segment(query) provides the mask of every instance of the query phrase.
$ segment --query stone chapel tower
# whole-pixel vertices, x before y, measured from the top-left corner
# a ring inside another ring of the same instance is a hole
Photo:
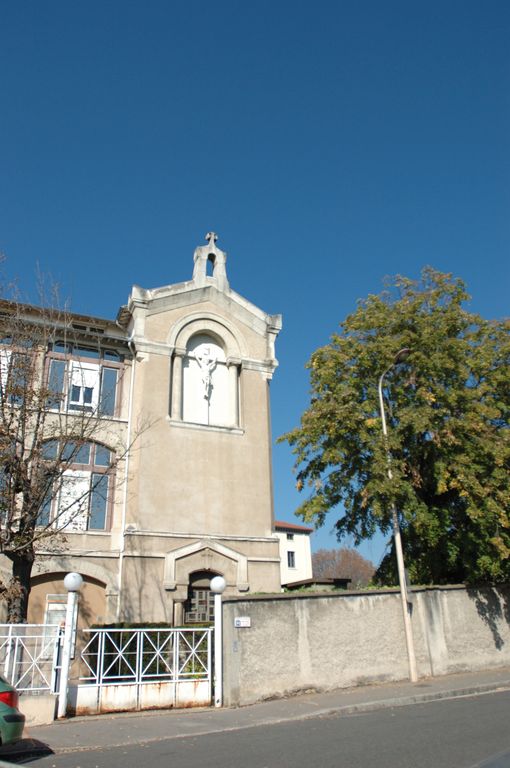
[[[126,510],[119,545],[120,556],[118,579],[122,619],[161,621],[204,621],[208,610],[208,584],[213,575],[224,575],[228,594],[278,591],[280,587],[278,541],[275,537],[272,498],[271,441],[269,383],[276,367],[275,340],[281,327],[281,315],[268,315],[229,288],[226,267],[226,253],[216,245],[217,235],[209,232],[206,245],[196,248],[191,281],[149,290],[134,286],[127,306],[119,311],[118,321],[126,330],[134,359],[129,398],[132,424],[149,424],[131,452],[126,493]]]

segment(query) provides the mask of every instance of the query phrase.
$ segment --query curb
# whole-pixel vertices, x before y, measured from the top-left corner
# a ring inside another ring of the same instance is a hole
[[[305,713],[295,713],[289,716],[262,718],[256,722],[250,722],[231,726],[213,727],[197,731],[196,736],[205,736],[223,732],[231,732],[301,720],[309,720],[341,714],[348,715],[416,704],[492,693],[510,690],[510,680],[496,682],[434,692],[419,693],[363,702],[356,704],[341,704]],[[71,747],[59,747],[49,748],[36,740],[28,739],[17,744],[9,745],[0,756],[0,768],[10,764],[2,762],[2,758],[24,758],[43,756],[43,746],[46,747],[45,755],[90,751],[101,748],[99,744],[79,745]],[[143,738],[130,742],[130,746],[192,737],[190,733],[177,734]],[[125,742],[117,744],[109,743],[108,748],[125,746]]]
[[[510,681],[501,682],[450,690],[440,691],[433,693],[414,694],[407,696],[401,696],[350,705],[340,705],[317,711],[312,713],[274,720],[270,722],[283,722],[293,720],[306,719],[337,714],[353,714],[361,712],[375,711],[388,708],[399,707],[421,703],[460,698],[476,695],[481,695],[503,691],[510,691]]]

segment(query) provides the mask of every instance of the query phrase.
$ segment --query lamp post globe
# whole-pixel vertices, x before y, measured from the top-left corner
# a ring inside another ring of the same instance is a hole
[[[223,576],[216,576],[211,579],[210,586],[211,591],[215,594],[221,595],[224,591],[226,587],[226,582]]]
[[[69,592],[75,592],[79,591],[83,583],[83,578],[80,574],[75,572],[71,572],[66,575],[64,579],[64,585]]]

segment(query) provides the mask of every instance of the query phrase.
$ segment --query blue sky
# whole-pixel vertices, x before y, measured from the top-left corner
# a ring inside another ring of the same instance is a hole
[[[506,1],[322,0],[315,2],[273,0],[198,2],[129,1],[47,2],[3,3],[0,27],[0,249],[7,256],[7,270],[33,298],[35,264],[58,281],[74,310],[112,318],[134,284],[152,287],[190,279],[193,250],[209,229],[220,233],[219,245],[229,253],[228,274],[233,288],[270,313],[282,312],[285,324],[276,347],[280,365],[272,384],[273,431],[275,437],[296,425],[310,397],[305,363],[313,350],[324,343],[361,297],[381,291],[383,276],[401,273],[415,278],[426,263],[464,278],[473,297],[470,308],[492,318],[508,315],[510,220],[510,6]],[[298,501],[288,446],[273,449],[276,517],[291,520]],[[335,520],[315,536],[315,547],[337,545],[329,531]],[[383,550],[379,537],[360,550],[377,563]]]

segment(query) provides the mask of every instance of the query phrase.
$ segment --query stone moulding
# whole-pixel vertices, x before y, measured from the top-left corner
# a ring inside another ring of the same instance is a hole
[[[168,553],[165,558],[163,585],[164,589],[168,591],[173,591],[177,589],[178,585],[176,577],[176,565],[177,561],[190,556],[204,550],[210,550],[214,552],[222,558],[226,558],[237,563],[237,571],[236,586],[239,591],[248,591],[249,587],[248,578],[248,557],[217,542],[201,540],[195,543],[180,548]]]

